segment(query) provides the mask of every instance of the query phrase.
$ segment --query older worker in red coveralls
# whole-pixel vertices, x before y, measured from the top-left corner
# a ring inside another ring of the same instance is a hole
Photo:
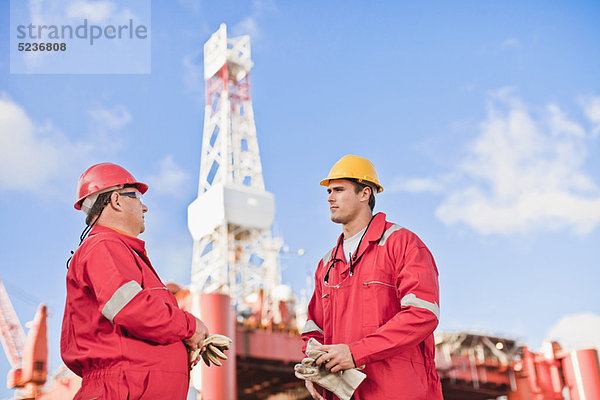
[[[180,309],[174,297],[165,286],[152,266],[145,249],[145,243],[136,236],[145,231],[144,214],[149,209],[142,203],[141,196],[148,189],[147,185],[139,182],[125,169],[115,164],[103,163],[91,167],[81,175],[78,183],[76,209],[82,209],[87,215],[87,226],[82,235],[82,242],[72,258],[67,274],[67,296],[61,336],[61,356],[68,368],[83,378],[82,385],[74,399],[186,399],[189,386],[189,364],[186,346],[192,350],[202,348],[202,343],[209,333],[207,327],[191,314]]]
[[[383,213],[371,214],[375,203],[374,193],[382,191],[375,168],[367,158],[349,155],[339,160],[320,184],[328,188],[331,220],[342,225],[342,233],[335,244],[319,263],[315,276],[315,290],[308,308],[308,320],[302,334],[304,342],[314,338],[324,345],[315,349],[327,352],[316,361],[332,372],[363,366],[367,376],[354,393],[355,400],[435,400],[442,399],[441,385],[435,366],[435,346],[433,332],[438,324],[439,308],[438,272],[432,255],[423,242],[412,232],[388,221]],[[322,390],[315,383],[306,380],[307,389],[316,400],[336,398],[333,394]]]

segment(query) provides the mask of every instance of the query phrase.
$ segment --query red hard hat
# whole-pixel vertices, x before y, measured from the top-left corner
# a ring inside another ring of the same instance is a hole
[[[101,163],[92,166],[85,171],[79,178],[77,189],[77,200],[74,205],[75,209],[80,210],[83,200],[87,197],[102,190],[115,186],[121,186],[127,184],[135,184],[138,190],[143,194],[148,190],[148,185],[137,181],[126,169],[118,165],[110,163]]]

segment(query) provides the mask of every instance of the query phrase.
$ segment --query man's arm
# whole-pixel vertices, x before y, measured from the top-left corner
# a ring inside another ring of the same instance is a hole
[[[323,312],[321,283],[319,279],[318,272],[323,267],[323,261],[321,260],[315,274],[315,290],[308,306],[307,321],[301,333],[301,337],[304,342],[304,345],[301,351],[305,352],[307,343],[310,338],[315,338],[321,345],[324,341],[323,322]]]
[[[98,309],[112,324],[120,326],[134,337],[160,344],[168,344],[190,338],[192,347],[198,347],[200,339],[208,336],[208,331],[202,323],[198,324],[196,318],[191,314],[182,310],[170,301],[171,294],[166,287],[146,288],[141,288],[142,274],[130,249],[120,242],[105,240],[94,246],[86,257],[81,278],[92,290],[98,302]]]
[[[369,362],[380,360],[393,355],[400,349],[410,346],[415,346],[431,334],[438,325],[439,309],[439,298],[438,275],[434,260],[428,248],[412,233],[406,244],[396,240],[392,243],[397,266],[397,295],[400,302],[400,311],[376,331],[360,340],[349,344],[350,351],[354,358],[356,365],[363,365]]]
[[[302,351],[304,354],[309,339],[314,338],[320,343],[324,343],[323,321],[321,283],[318,276],[318,272],[323,265],[323,260],[321,260],[317,268],[317,272],[315,274],[315,290],[309,303],[307,316],[308,318],[301,334],[301,337],[304,342]],[[305,385],[312,398],[316,400],[325,400],[323,396],[319,393],[320,387],[309,380],[305,380]]]

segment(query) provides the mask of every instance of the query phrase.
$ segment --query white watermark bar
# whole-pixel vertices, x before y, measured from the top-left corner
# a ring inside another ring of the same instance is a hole
[[[75,0],[56,0],[34,1],[10,0],[10,73],[15,74],[149,74],[151,70],[151,0],[111,0],[97,1]]]

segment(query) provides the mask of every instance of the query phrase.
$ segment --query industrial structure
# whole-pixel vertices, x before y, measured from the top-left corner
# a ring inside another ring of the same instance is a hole
[[[302,358],[301,349],[302,344],[298,331],[306,319],[297,310],[295,298],[290,288],[281,282],[279,256],[283,240],[272,235],[271,228],[275,213],[275,197],[265,189],[251,98],[250,71],[253,65],[250,55],[250,37],[229,38],[223,23],[204,45],[204,75],[206,83],[206,101],[198,196],[188,209],[188,226],[194,241],[190,288],[184,288],[176,284],[167,284],[182,308],[192,312],[205,322],[212,332],[227,335],[233,339],[229,360],[220,367],[208,367],[201,363],[192,370],[192,383],[198,393],[198,399],[211,400],[252,399],[309,399],[304,383],[294,377],[293,365]],[[513,339],[465,332],[436,334],[436,363],[446,400],[596,400],[600,399],[600,370],[597,351],[592,349],[564,352],[557,343],[546,343],[541,353],[533,353]],[[8,385],[16,389],[15,399],[71,399],[82,381],[63,366],[45,388],[47,350],[45,306],[41,305],[26,337],[0,280],[0,325],[4,349],[13,368],[8,378]]]
[[[15,312],[2,281],[0,279],[0,340],[12,368],[9,372],[7,378],[7,387],[15,389],[15,398],[25,399],[38,397],[42,393],[42,389],[47,377],[47,358],[48,354],[47,341],[47,310],[45,305],[41,304],[38,309],[27,336]]]
[[[558,343],[545,341],[541,353],[533,353],[525,346],[520,345],[513,339],[463,332],[451,333],[436,333],[436,367],[441,379],[445,400],[482,400],[504,398],[508,400],[583,400],[600,399],[600,370],[597,351],[593,349],[584,349],[573,351],[562,351]]]
[[[293,298],[291,289],[282,284],[278,256],[284,240],[272,236],[271,231],[275,208],[273,195],[265,190],[251,99],[250,72],[252,64],[249,35],[229,39],[224,23],[204,45],[204,75],[206,86],[206,99],[198,197],[188,208],[188,226],[194,240],[191,282],[191,309],[214,330],[227,335],[245,337],[244,341],[236,340],[233,348],[249,356],[242,359],[227,364],[226,368],[216,369],[203,366],[194,370],[193,383],[203,398],[232,398],[236,390],[235,371],[257,371],[256,380],[249,386],[261,388],[268,374],[259,373],[272,360],[271,373],[280,366],[284,375],[300,354],[300,343],[297,337],[290,337],[290,317],[293,313]],[[273,354],[272,343],[280,340],[286,343],[278,354]],[[243,325],[254,328],[249,330],[235,330],[238,319]],[[267,338],[260,329],[270,329],[270,334]],[[242,350],[242,343],[252,343]],[[283,330],[273,329],[281,325]],[[208,386],[201,382],[212,382]]]
[[[219,293],[228,295],[238,311],[242,311],[245,304],[255,304],[257,293],[262,293],[261,322],[266,323],[274,309],[275,294],[281,284],[281,276],[277,259],[283,240],[271,236],[271,227],[274,217],[274,196],[265,190],[250,94],[250,70],[253,64],[250,58],[250,37],[227,38],[226,27],[223,23],[204,46],[206,101],[198,197],[188,208],[188,226],[194,240],[191,281],[191,291],[194,295],[201,293]]]

